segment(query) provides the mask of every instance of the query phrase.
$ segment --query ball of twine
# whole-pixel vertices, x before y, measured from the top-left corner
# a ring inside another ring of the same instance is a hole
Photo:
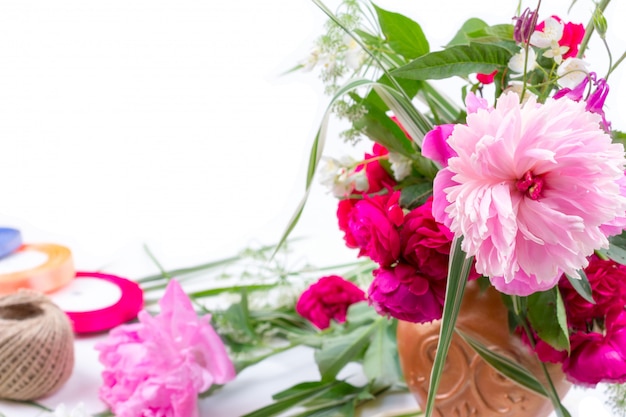
[[[44,295],[30,290],[19,290],[21,291],[0,298],[0,398],[15,400],[34,400],[51,394],[63,385],[71,375],[74,363],[73,333],[70,321],[66,314]]]

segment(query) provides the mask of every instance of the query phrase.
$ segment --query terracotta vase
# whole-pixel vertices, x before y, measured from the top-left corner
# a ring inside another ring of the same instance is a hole
[[[484,361],[455,333],[452,341],[436,398],[434,415],[440,417],[514,417],[547,417],[553,409],[548,399],[524,388],[500,374]],[[481,291],[475,283],[469,283],[466,289],[457,325],[462,330],[483,343],[491,349],[507,355],[531,371],[540,381],[545,382],[539,362],[518,337],[510,333],[507,322],[508,313],[499,293],[492,288]],[[440,322],[436,321],[428,324],[399,323],[397,333],[399,358],[407,384],[421,408],[425,408],[430,377],[438,340]],[[551,378],[561,398],[566,394],[570,387],[559,365],[547,364]]]

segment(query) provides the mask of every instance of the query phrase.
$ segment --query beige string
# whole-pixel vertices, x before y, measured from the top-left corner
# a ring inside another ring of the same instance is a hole
[[[34,400],[51,394],[61,387],[71,375],[74,364],[73,332],[68,316],[43,294],[30,290],[21,290],[15,293],[0,298],[0,398],[16,400]]]

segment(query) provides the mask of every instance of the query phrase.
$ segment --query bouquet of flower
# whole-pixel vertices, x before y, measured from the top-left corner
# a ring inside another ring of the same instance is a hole
[[[269,356],[302,344],[314,349],[321,380],[308,381],[276,394],[275,403],[246,415],[250,417],[273,416],[297,406],[299,415],[353,415],[355,408],[381,394],[405,389],[396,356],[395,332],[397,320],[425,323],[441,319],[441,332],[424,413],[430,415],[467,282],[476,281],[499,290],[510,310],[510,327],[543,362],[559,363],[571,382],[590,387],[602,382],[615,384],[615,404],[621,405],[626,374],[626,193],[624,138],[604,109],[610,77],[626,55],[613,62],[604,14],[610,0],[599,1],[588,24],[568,21],[539,6],[519,11],[513,20],[492,26],[477,18],[468,19],[444,48],[433,52],[418,22],[361,0],[344,0],[337,14],[314,0],[331,21],[309,57],[297,69],[318,69],[332,100],[313,145],[307,177],[307,191],[278,246],[285,242],[303,210],[316,172],[338,199],[337,219],[347,247],[357,249],[361,262],[336,268],[303,291],[310,280],[294,281],[291,277],[311,276],[328,270],[305,268],[294,273],[282,266],[271,270],[272,282],[250,282],[185,294],[173,277],[181,278],[220,263],[160,274],[142,281],[145,290],[167,288],[157,317],[142,312],[137,323],[113,330],[108,340],[98,346],[105,369],[101,397],[117,416],[153,415],[198,416],[196,400],[233,379],[237,372]],[[350,122],[344,140],[356,144],[363,136],[373,142],[363,157],[323,157],[327,125],[332,113]],[[556,415],[569,416],[552,385],[545,386],[525,369],[490,351],[490,364],[507,377],[551,399]],[[584,57],[592,35],[600,36],[609,58],[608,68],[590,68]],[[338,375],[350,362],[362,363],[366,382],[356,383]],[[226,307],[208,311],[199,299],[227,294],[234,297]],[[459,97],[451,100],[436,84],[454,78],[462,83]],[[276,262],[265,247],[256,253],[263,262]]]
[[[433,52],[418,22],[366,2],[344,0],[337,15],[315,0],[331,20],[327,33],[321,37],[311,55],[298,68],[309,71],[317,67],[333,97],[311,152],[307,187],[319,167],[321,179],[338,199],[337,217],[346,245],[376,264],[366,297],[380,315],[421,324],[442,318],[442,327],[425,413],[430,414],[467,280],[483,279],[501,293],[510,309],[510,324],[543,362],[559,363],[570,381],[584,386],[626,382],[626,298],[624,294],[626,203],[624,133],[615,129],[604,108],[610,77],[626,55],[613,62],[604,12],[610,1],[598,2],[588,24],[570,22],[539,6],[518,11],[513,21],[491,26],[477,18],[468,19],[444,48]],[[360,158],[322,156],[328,117],[333,113],[350,122],[344,138],[353,143],[366,136],[374,145]],[[584,57],[593,34],[600,37],[609,61],[607,69],[590,68]],[[464,109],[438,90],[433,80],[463,79],[459,100],[465,103]],[[509,370],[495,358],[497,370],[522,384],[524,369]],[[557,415],[569,415],[550,386],[541,393],[551,398]],[[288,229],[292,228],[304,205],[306,195]]]

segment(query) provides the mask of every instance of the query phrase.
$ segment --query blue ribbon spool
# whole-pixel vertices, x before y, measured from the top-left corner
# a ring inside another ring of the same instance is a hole
[[[22,237],[20,231],[16,229],[12,228],[0,228],[0,259],[5,257],[13,253],[22,246]]]

